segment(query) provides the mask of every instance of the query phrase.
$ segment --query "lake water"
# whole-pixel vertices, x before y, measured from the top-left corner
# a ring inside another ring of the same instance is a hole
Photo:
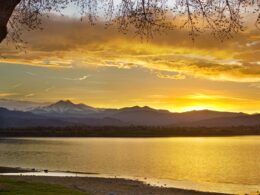
[[[40,138],[0,139],[0,166],[35,168],[54,170],[83,172],[125,177],[134,177],[145,180],[155,183],[184,188],[206,191],[213,191],[239,193],[246,193],[260,191],[260,136],[249,136],[247,137],[219,137],[197,138],[89,138]]]

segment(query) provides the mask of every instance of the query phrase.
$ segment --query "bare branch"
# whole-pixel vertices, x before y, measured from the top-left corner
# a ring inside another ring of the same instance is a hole
[[[236,33],[243,31],[244,26],[243,21],[243,14],[247,12],[257,15],[255,24],[259,29],[260,19],[259,11],[260,7],[260,0],[177,0],[173,1],[167,0],[122,0],[115,3],[114,0],[0,0],[0,42],[5,38],[7,31],[6,26],[9,19],[10,31],[9,36],[12,40],[21,41],[20,36],[22,31],[25,27],[29,30],[40,28],[41,18],[48,13],[60,12],[70,4],[73,4],[79,7],[81,16],[88,19],[91,24],[94,24],[100,16],[104,19],[106,19],[107,25],[116,24],[121,32],[126,33],[131,29],[134,29],[135,33],[141,37],[152,37],[155,33],[159,33],[179,27],[187,29],[192,40],[201,33],[205,31],[210,31],[215,38],[222,40],[231,38]],[[15,12],[13,11],[16,6]]]

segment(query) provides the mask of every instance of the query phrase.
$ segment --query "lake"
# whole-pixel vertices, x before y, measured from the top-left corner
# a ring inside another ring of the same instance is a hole
[[[242,193],[260,190],[260,136],[247,136],[243,137],[197,137],[193,138],[189,137],[167,138],[12,138],[0,139],[0,166],[6,166],[55,170],[94,173],[105,175],[127,177],[133,177],[148,181],[154,184],[166,184],[170,186],[207,191]]]

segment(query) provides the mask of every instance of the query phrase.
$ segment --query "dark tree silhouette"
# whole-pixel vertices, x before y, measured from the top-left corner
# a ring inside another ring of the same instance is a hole
[[[29,29],[39,28],[42,15],[45,15],[53,11],[59,12],[70,4],[75,4],[80,8],[82,17],[87,17],[91,23],[94,23],[100,14],[107,19],[107,24],[117,24],[119,30],[125,33],[132,27],[137,34],[143,37],[151,37],[154,33],[175,28],[185,28],[189,30],[189,34],[193,40],[199,33],[209,29],[213,36],[221,40],[231,38],[233,34],[243,30],[243,13],[247,12],[255,15],[256,27],[260,22],[260,16],[259,12],[260,4],[260,0],[122,0],[115,2],[112,0],[0,0],[0,43],[8,35],[15,40],[19,40],[21,29],[25,26]],[[7,34],[7,27],[9,32]]]
[[[13,12],[13,11],[17,5],[18,3],[19,5],[20,0],[12,0],[8,1],[4,0],[0,0],[0,42],[6,37],[7,33],[7,24]]]

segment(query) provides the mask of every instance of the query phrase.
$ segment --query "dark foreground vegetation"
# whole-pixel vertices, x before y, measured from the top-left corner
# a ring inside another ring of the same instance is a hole
[[[101,127],[79,126],[71,126],[69,127],[47,127],[25,128],[18,128],[0,129],[0,137],[163,137],[186,136],[228,136],[251,135],[260,135],[260,126],[251,126],[229,127],[191,127],[153,127],[137,126],[119,127],[107,126]]]

